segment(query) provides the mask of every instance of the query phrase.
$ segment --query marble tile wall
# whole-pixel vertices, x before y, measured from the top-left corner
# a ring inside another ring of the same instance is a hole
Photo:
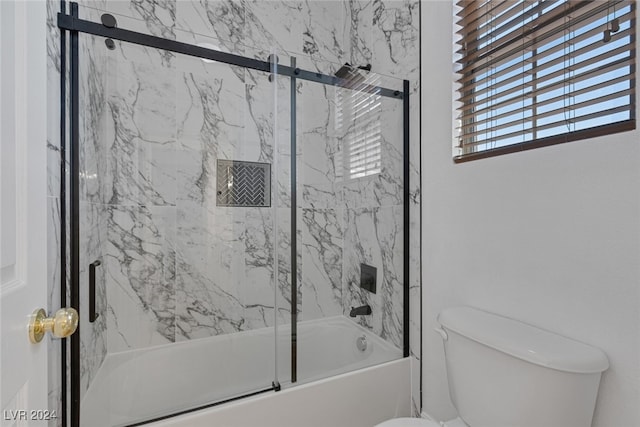
[[[290,281],[289,166],[291,154],[298,156],[299,207],[298,212],[298,307],[302,320],[348,313],[349,306],[370,303],[375,313],[358,321],[400,347],[402,338],[402,254],[401,145],[401,103],[384,102],[381,109],[383,164],[381,174],[345,183],[342,167],[343,146],[348,136],[336,126],[336,89],[302,82],[298,87],[298,153],[289,152],[289,79],[279,79],[276,90],[266,74],[121,43],[108,52],[101,41],[87,36],[83,42],[82,67],[86,100],[83,128],[85,138],[82,217],[87,234],[82,266],[99,257],[104,263],[99,271],[100,318],[82,331],[87,371],[83,371],[83,390],[87,387],[106,353],[251,329],[289,322]],[[297,57],[299,67],[333,73],[343,63],[372,64],[374,72],[411,81],[411,206],[410,243],[412,314],[410,325],[412,355],[419,359],[419,167],[419,104],[418,0],[330,1],[264,1],[255,0],[167,1],[83,1],[80,16],[97,21],[103,10],[115,14],[121,27],[191,43],[205,42],[227,51],[263,59],[275,50],[286,65],[290,54]],[[222,208],[215,205],[215,160],[221,158],[275,163],[273,208]],[[361,261],[378,266],[378,292],[374,297],[356,287]],[[56,100],[57,28],[50,24],[50,98]],[[49,142],[52,166],[57,163],[57,123],[52,115]],[[50,182],[52,219],[59,204],[54,166]],[[48,242],[56,242],[56,228],[52,225]],[[56,13],[58,2],[49,1],[49,8]],[[56,253],[52,248],[50,262],[54,266]],[[56,285],[52,268],[52,296]]]

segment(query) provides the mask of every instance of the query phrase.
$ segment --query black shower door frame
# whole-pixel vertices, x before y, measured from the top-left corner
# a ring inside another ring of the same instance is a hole
[[[63,206],[68,203],[70,211],[70,255],[64,245],[62,249],[62,261],[69,259],[70,275],[70,306],[80,311],[79,243],[80,239],[79,202],[79,153],[80,149],[79,124],[79,33],[107,38],[209,60],[288,77],[291,79],[291,152],[296,154],[296,80],[302,80],[354,90],[365,91],[389,98],[402,100],[403,104],[403,326],[403,357],[410,356],[409,339],[409,206],[410,199],[409,174],[410,170],[409,139],[409,104],[410,86],[408,80],[403,80],[403,91],[361,83],[356,89],[349,80],[332,75],[297,68],[295,56],[291,58],[290,66],[278,64],[277,58],[271,57],[265,61],[233,54],[80,19],[76,2],[70,2],[71,13],[67,15],[63,0],[57,22],[61,36],[61,117],[62,154],[66,151],[66,124],[64,118],[67,110],[66,87],[69,91],[69,134],[70,138],[69,163],[70,189],[62,188],[64,197]],[[296,216],[297,196],[297,160],[294,154],[291,159],[291,264],[292,268],[291,301],[291,378],[293,384],[297,381],[297,228]],[[70,427],[80,427],[80,335],[78,331],[71,336],[70,355],[70,402],[67,401],[66,347],[62,345],[62,396],[63,418],[70,421]],[[131,425],[136,426],[228,402],[225,400]],[[280,384],[274,383],[271,388],[247,394],[230,400],[234,400],[273,390],[280,391]],[[63,307],[67,304],[64,281],[61,294]],[[65,59],[68,55],[70,70],[67,78]],[[70,403],[70,412],[67,417],[67,408]],[[66,41],[68,31],[70,46]]]

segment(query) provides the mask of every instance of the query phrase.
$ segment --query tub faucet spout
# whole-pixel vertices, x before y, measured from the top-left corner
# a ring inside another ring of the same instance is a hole
[[[368,305],[362,305],[364,306],[356,307],[357,308],[351,307],[350,315],[349,313],[350,317],[355,317],[359,315],[370,315],[372,314],[372,310],[370,306]]]

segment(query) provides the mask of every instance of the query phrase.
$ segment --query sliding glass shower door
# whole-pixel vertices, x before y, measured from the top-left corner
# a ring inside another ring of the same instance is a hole
[[[404,274],[405,246],[405,159],[403,101],[398,95],[403,93],[403,81],[376,73],[365,66],[357,67],[346,64],[318,63],[308,58],[298,58],[298,67],[318,70],[341,79],[337,84],[324,84],[313,81],[297,82],[296,108],[297,170],[296,194],[298,245],[298,284],[301,300],[297,328],[297,378],[299,382],[309,382],[401,358],[403,354],[405,322],[404,292],[406,283]]]
[[[71,16],[63,15],[58,23],[70,35],[68,88],[69,136],[70,300],[80,313],[80,332],[72,337],[69,350],[71,426],[131,426],[240,398],[363,368],[408,355],[408,82],[381,76],[363,67],[335,64],[247,47],[234,40],[222,40],[180,30],[162,37],[148,36],[148,23],[72,3]]]
[[[281,297],[288,279],[279,269],[278,244],[286,251],[288,219],[277,215],[281,198],[277,188],[283,181],[278,170],[275,124],[277,115],[273,73],[252,70],[136,44],[80,33],[78,37],[77,65],[78,105],[78,218],[80,333],[79,384],[70,386],[79,388],[80,424],[94,427],[130,425],[277,387],[276,366],[276,323],[289,323],[288,297]],[[221,41],[204,38],[184,41],[220,50]],[[102,11],[81,8],[79,17],[99,22]],[[250,52],[247,47],[242,54],[266,59],[270,52]],[[129,19],[119,24],[133,30],[143,24]]]

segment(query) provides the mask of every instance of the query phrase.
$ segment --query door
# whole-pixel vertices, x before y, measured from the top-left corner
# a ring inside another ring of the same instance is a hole
[[[47,340],[31,345],[28,335],[28,321],[35,308],[46,307],[47,296],[46,273],[47,252],[46,239],[46,100],[46,2],[26,2],[0,1],[0,170],[1,178],[0,201],[0,403],[0,426],[44,425],[41,420],[53,414],[47,412]]]

